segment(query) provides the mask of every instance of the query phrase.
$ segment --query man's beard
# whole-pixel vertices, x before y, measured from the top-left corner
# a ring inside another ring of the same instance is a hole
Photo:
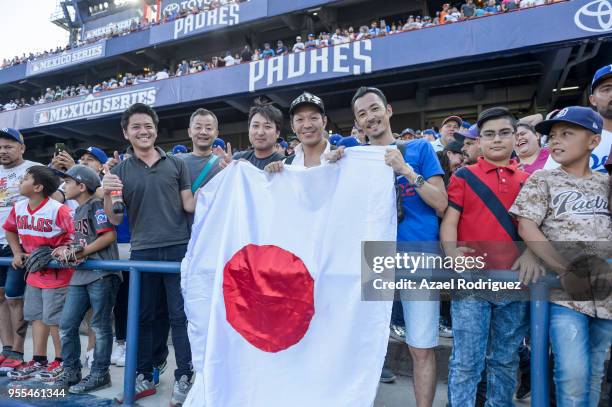
[[[612,103],[608,104],[608,105],[601,109],[598,109],[598,113],[605,119],[610,120],[612,120]]]
[[[385,135],[386,131],[386,129],[382,129],[381,131],[375,134],[367,134],[366,132],[366,136],[371,140],[374,139],[378,139]]]

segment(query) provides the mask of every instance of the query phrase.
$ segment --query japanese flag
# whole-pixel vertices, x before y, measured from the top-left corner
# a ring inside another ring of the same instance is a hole
[[[286,166],[281,173],[269,174],[245,162],[234,162],[206,185],[199,194],[191,241],[183,263],[181,280],[196,379],[185,406],[231,407],[369,406],[373,404],[388,343],[391,302],[361,301],[361,242],[368,240],[394,241],[396,237],[396,219],[394,177],[391,167],[384,165],[384,147],[357,147],[349,149],[338,163],[307,169]]]

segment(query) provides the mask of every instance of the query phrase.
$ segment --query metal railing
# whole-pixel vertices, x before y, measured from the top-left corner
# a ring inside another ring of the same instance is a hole
[[[180,263],[176,262],[115,260],[111,261],[89,260],[79,266],[78,269],[93,269],[113,271],[129,271],[128,318],[127,324],[126,353],[126,361],[124,375],[124,396],[123,405],[134,406],[139,320],[139,308],[141,273],[180,273]],[[536,407],[549,407],[548,348],[548,340],[549,306],[548,301],[542,299],[548,297],[548,291],[550,287],[559,288],[559,281],[549,274],[539,282],[530,286],[531,306],[530,310],[531,340],[531,406]],[[458,275],[437,269],[430,278],[434,281],[446,281]],[[496,281],[516,281],[516,272],[508,271],[496,272]],[[0,258],[0,266],[10,265],[13,258]],[[49,267],[58,268],[59,264],[52,262]],[[414,278],[420,278],[418,273],[413,273]],[[470,274],[464,273],[466,277]]]

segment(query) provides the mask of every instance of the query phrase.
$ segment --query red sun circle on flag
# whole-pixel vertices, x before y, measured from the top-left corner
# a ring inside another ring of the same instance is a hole
[[[237,251],[225,265],[223,276],[223,295],[226,311],[226,318],[230,325],[248,342],[262,351],[275,353],[286,349],[298,343],[305,335],[314,314],[314,281],[302,260],[294,254],[277,246],[249,244]]]

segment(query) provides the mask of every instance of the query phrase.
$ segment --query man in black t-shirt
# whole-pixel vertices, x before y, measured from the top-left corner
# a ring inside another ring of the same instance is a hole
[[[250,109],[248,121],[249,131],[249,140],[254,149],[243,152],[236,153],[231,157],[231,151],[221,157],[220,167],[225,168],[232,160],[245,160],[262,170],[269,163],[285,159],[286,157],[274,151],[276,141],[280,135],[283,117],[281,111],[272,105],[256,100],[254,106]]]

